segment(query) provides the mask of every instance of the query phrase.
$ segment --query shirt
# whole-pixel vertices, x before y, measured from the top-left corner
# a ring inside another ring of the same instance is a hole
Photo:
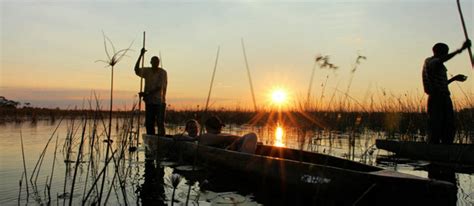
[[[448,85],[447,70],[442,61],[442,60],[436,57],[429,57],[424,62],[422,74],[424,90],[426,94],[431,95],[450,95],[449,88],[448,90]]]
[[[157,104],[166,103],[167,78],[167,73],[164,69],[160,68],[156,69],[148,67],[144,68],[139,68],[137,72],[136,71],[137,75],[145,79],[145,86],[144,90],[145,94],[144,99],[145,103],[150,104]]]

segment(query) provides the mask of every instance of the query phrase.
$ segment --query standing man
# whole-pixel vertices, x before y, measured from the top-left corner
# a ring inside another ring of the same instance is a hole
[[[155,122],[158,126],[158,136],[165,136],[165,129],[164,124],[166,104],[167,78],[167,73],[164,69],[159,67],[160,60],[157,56],[153,56],[150,61],[151,67],[140,68],[139,64],[146,50],[142,47],[140,55],[136,63],[135,67],[135,71],[136,75],[145,79],[145,85],[144,92],[139,93],[140,98],[142,96],[145,103],[146,117],[145,122],[147,134],[151,135],[155,135]]]
[[[443,143],[444,144],[449,144],[453,143],[456,131],[455,130],[455,122],[453,106],[448,86],[451,82],[456,81],[464,82],[467,78],[466,76],[459,74],[448,80],[447,75],[447,70],[444,63],[471,46],[470,40],[466,40],[461,48],[449,54],[449,47],[443,43],[438,43],[433,46],[433,56],[426,59],[424,63],[422,75],[425,94],[428,94],[428,142],[435,144]]]

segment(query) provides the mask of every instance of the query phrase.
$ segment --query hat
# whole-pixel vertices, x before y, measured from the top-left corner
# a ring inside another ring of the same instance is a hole
[[[225,124],[223,124],[219,117],[215,116],[211,116],[210,118],[206,120],[205,125],[207,127],[209,127],[215,129],[219,129],[225,126]]]

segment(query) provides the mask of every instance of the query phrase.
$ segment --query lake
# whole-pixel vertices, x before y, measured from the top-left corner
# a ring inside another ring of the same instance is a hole
[[[127,124],[126,120],[114,120],[112,132],[113,143],[108,156],[113,153],[115,158],[110,158],[107,170],[103,171],[106,147],[107,121],[93,122],[89,120],[84,128],[81,120],[68,120],[44,121],[16,123],[4,123],[0,125],[0,205],[38,204],[68,204],[72,192],[72,204],[77,205],[83,203],[90,204],[98,200],[113,205],[124,205],[125,200],[129,205],[144,204],[171,204],[171,199],[183,205],[187,198],[190,204],[208,205],[229,204],[256,205],[262,204],[267,205],[285,195],[272,195],[273,200],[269,201],[264,189],[257,191],[246,181],[218,175],[226,172],[214,172],[200,175],[196,180],[189,173],[189,165],[176,165],[176,162],[163,161],[159,162],[149,162],[145,161],[143,148],[139,146],[136,152],[128,152],[129,148],[135,146],[135,142],[129,143],[132,134],[128,132],[132,128],[125,128]],[[252,131],[257,133],[260,143],[272,145],[277,145],[328,154],[382,167],[392,170],[427,178],[429,173],[422,169],[427,162],[406,160],[390,161],[387,152],[374,148],[375,139],[387,137],[383,132],[364,131],[354,134],[332,131],[302,131],[296,128],[286,128],[274,126],[256,127],[245,125],[227,125],[224,132],[240,135]],[[458,189],[456,205],[472,205],[474,201],[474,175],[470,174],[455,173],[455,182]],[[167,125],[168,134],[182,133],[182,126]],[[86,137],[82,149],[80,164],[75,167],[82,136]],[[25,164],[23,163],[20,133],[23,141]],[[45,153],[41,155],[48,141],[49,145]],[[28,176],[25,180],[24,170]],[[146,130],[141,127],[141,133]],[[41,156],[44,161],[38,161]],[[101,188],[103,180],[105,187]],[[74,190],[70,189],[74,183]],[[26,185],[28,181],[28,192]],[[53,133],[57,126],[57,131]]]

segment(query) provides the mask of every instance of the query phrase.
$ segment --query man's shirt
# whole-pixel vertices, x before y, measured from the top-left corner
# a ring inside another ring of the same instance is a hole
[[[166,103],[167,78],[167,73],[164,69],[160,68],[156,69],[148,67],[143,68],[139,68],[137,74],[139,76],[145,79],[145,84],[144,93],[145,91],[144,101],[148,104],[157,104]]]
[[[426,94],[431,95],[450,95],[449,88],[448,90],[448,85],[447,70],[443,63],[441,59],[434,57],[430,57],[425,60],[423,67],[423,70],[422,74],[424,90]]]

